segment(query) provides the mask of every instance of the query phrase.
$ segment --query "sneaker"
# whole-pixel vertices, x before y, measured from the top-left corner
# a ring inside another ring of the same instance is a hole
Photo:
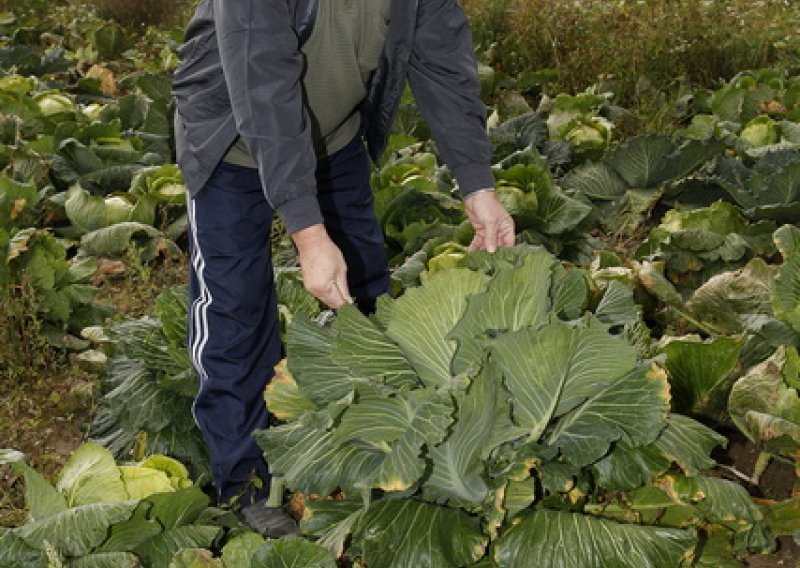
[[[239,510],[237,514],[240,523],[252,529],[262,535],[269,538],[278,538],[282,536],[290,535],[299,533],[299,528],[297,523],[294,518],[290,515],[281,507],[266,507],[266,500],[261,500]]]

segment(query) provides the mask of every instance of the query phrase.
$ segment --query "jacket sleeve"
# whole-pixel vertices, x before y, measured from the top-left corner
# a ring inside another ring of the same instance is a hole
[[[446,163],[458,181],[461,193],[465,196],[477,190],[495,187],[491,166],[492,151],[486,132],[486,110],[480,98],[480,85],[469,23],[457,0],[419,0],[415,35],[410,56],[408,78],[419,108],[429,127]]]
[[[288,0],[213,0],[215,27],[224,76],[237,129],[257,164],[267,200],[280,213],[289,233],[323,221],[316,197],[315,158],[310,131],[310,123],[304,108],[301,78],[304,66]]]

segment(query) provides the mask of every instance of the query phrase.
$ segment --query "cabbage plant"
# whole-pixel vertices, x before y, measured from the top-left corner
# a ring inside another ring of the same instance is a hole
[[[753,220],[772,220],[778,223],[794,223],[800,214],[800,151],[792,149],[768,153],[755,159],[754,163],[749,167],[743,161],[730,157],[721,158],[710,173],[705,178],[708,183],[716,184],[726,192],[725,198],[732,201],[741,207],[745,216]]]
[[[586,310],[588,289],[582,273],[567,270],[542,248],[521,247],[492,254],[470,254],[466,267],[439,271],[397,299],[384,298],[371,319],[346,306],[329,326],[295,317],[287,339],[288,365],[276,379],[267,398],[270,411],[286,423],[256,433],[273,472],[294,490],[323,497],[336,492],[338,498],[307,501],[303,530],[339,556],[377,568],[407,566],[577,566],[678,566],[704,553],[696,549],[699,533],[721,532],[726,551],[769,547],[760,513],[740,486],[699,472],[713,466],[709,451],[725,439],[693,420],[669,411],[670,398],[665,371],[638,357],[637,349]]]
[[[75,337],[83,327],[101,320],[110,313],[108,309],[93,302],[97,289],[88,282],[97,266],[96,259],[69,259],[66,246],[45,229],[28,228],[17,232],[8,241],[8,254],[6,260],[10,280],[31,291],[35,300],[36,317],[42,322],[41,334],[53,346],[86,348],[86,344]]]
[[[83,234],[120,223],[131,221],[152,225],[155,219],[155,203],[152,198],[133,196],[126,194],[109,195],[104,197],[92,195],[77,184],[68,191],[65,203],[65,210],[67,217],[74,227],[78,229]]]
[[[754,443],[771,453],[796,461],[800,447],[800,398],[797,393],[800,386],[800,358],[796,349],[781,347],[766,361],[752,368],[732,386],[728,402],[728,409],[732,420],[741,431]]]
[[[712,276],[744,265],[754,256],[771,254],[776,249],[771,239],[775,228],[773,222],[765,221],[750,223],[744,218],[740,209],[729,203],[719,201],[708,207],[688,211],[670,210],[664,216],[660,225],[654,228],[636,252],[636,257],[665,262],[667,277],[683,289],[696,287]]]
[[[772,299],[772,306],[776,316],[800,334],[800,229],[791,225],[786,225],[777,230],[774,235],[775,243],[783,258],[783,263],[779,269],[775,281],[775,287]]]
[[[670,193],[673,186],[694,172],[704,164],[722,153],[725,145],[718,141],[700,141],[692,140],[678,144],[668,137],[660,134],[645,134],[631,139],[614,148],[599,162],[589,162],[571,170],[559,182],[568,194],[588,199],[598,210],[598,217],[603,226],[616,233],[629,234],[639,226],[658,203]]]
[[[800,82],[797,77],[786,77],[784,73],[775,69],[765,69],[757,71],[744,71],[736,75],[725,85],[711,95],[710,104],[711,111],[725,121],[743,124],[747,123],[766,111],[777,110],[777,114],[783,114],[791,120],[797,120],[800,116]]]
[[[91,438],[101,443],[121,459],[131,456],[137,446],[149,453],[159,453],[176,457],[189,466],[193,475],[209,474],[207,451],[192,417],[191,407],[196,390],[196,378],[192,369],[186,344],[186,327],[188,307],[188,294],[185,287],[176,287],[164,291],[156,301],[153,315],[139,319],[126,319],[109,327],[108,333],[114,344],[97,409],[90,430]]]
[[[35,99],[43,116],[50,118],[66,115],[75,111],[75,106],[72,100],[67,96],[58,92],[51,92],[47,93],[42,93],[36,96]]]

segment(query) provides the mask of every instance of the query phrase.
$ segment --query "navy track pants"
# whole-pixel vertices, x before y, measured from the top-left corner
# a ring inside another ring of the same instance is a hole
[[[265,199],[257,170],[221,162],[203,189],[189,200],[189,235],[191,255],[189,332],[189,348],[193,364],[199,376],[199,388],[193,412],[210,452],[213,478],[221,505],[238,495],[244,505],[269,495],[269,474],[262,453],[252,437],[252,431],[267,427],[268,415],[262,393],[282,355],[269,236],[274,211]],[[318,198],[328,233],[342,251],[348,267],[348,281],[351,293],[363,311],[373,311],[376,297],[388,291],[389,279],[382,232],[375,218],[372,193],[369,183],[369,163],[362,140],[358,137],[344,148],[317,163]],[[253,474],[264,481],[262,489],[252,488]]]

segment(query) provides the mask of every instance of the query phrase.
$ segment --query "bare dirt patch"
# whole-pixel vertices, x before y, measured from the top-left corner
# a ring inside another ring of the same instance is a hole
[[[85,440],[94,405],[94,394],[97,390],[98,380],[74,367],[69,367],[59,376],[41,376],[33,379],[0,385],[0,447],[19,450],[26,455],[28,463],[47,477],[52,480],[71,452]],[[8,466],[0,466],[0,526],[16,526],[25,522],[24,501],[24,489],[22,479]]]

